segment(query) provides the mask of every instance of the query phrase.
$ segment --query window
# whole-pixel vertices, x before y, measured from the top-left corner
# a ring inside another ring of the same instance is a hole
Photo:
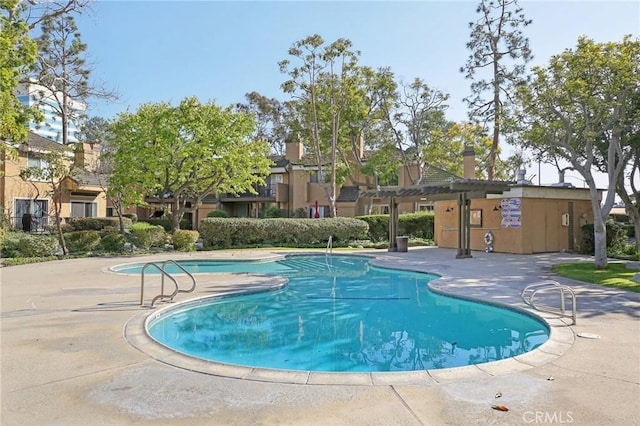
[[[371,210],[370,214],[389,214],[389,205],[383,204],[385,205],[378,204],[374,204],[371,208]]]
[[[473,227],[482,227],[482,210],[480,209],[471,209],[470,212],[470,226]]]
[[[317,217],[319,218],[330,217],[330,210],[329,206],[318,206],[318,213]],[[311,205],[309,209],[309,217],[312,218],[316,218],[316,209],[315,205]]]
[[[97,217],[97,204],[92,202],[83,202],[71,201],[71,217]]]
[[[434,207],[433,204],[419,204],[417,210],[421,212],[429,212],[434,211]]]
[[[48,200],[17,199],[14,199],[14,210],[15,214],[13,220],[14,227],[18,229],[24,229],[24,225],[22,219],[25,214],[31,215],[31,230],[40,231],[44,229],[44,227],[48,222]]]
[[[114,209],[113,207],[107,207],[106,210],[106,216],[109,217],[113,217],[115,216]]]
[[[42,157],[32,153],[29,153],[28,156],[27,163],[27,167],[32,168],[32,167],[41,169],[45,169],[49,166],[48,165],[47,161]]]
[[[326,175],[324,171],[320,172],[318,171],[311,171],[310,174],[310,183],[322,183],[326,182]]]
[[[270,176],[271,184],[274,185],[278,183],[282,183],[283,181],[283,176],[280,174],[274,174]]]

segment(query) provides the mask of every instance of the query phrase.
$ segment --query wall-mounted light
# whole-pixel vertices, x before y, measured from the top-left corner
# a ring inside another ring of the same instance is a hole
[[[501,210],[501,206],[500,205],[496,205],[493,207],[493,211],[497,211]]]
[[[445,211],[448,212],[454,211],[453,210],[453,208],[451,207],[447,207]]]

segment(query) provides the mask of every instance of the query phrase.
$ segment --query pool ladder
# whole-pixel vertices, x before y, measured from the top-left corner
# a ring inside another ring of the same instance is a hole
[[[325,255],[331,255],[332,253],[332,236],[330,235],[328,239],[327,245],[326,248]]]
[[[164,261],[160,264],[152,262],[149,262],[144,265],[141,271],[141,285],[140,306],[144,305],[144,297],[145,275],[146,270],[150,268],[157,269],[161,275],[161,289],[160,294],[154,297],[151,302],[152,307],[157,300],[162,299],[167,299],[171,302],[178,293],[189,293],[194,291],[196,287],[196,280],[194,276],[182,266],[173,260],[169,259]],[[192,286],[188,289],[180,289],[177,280],[170,273],[165,270],[168,264],[174,265],[191,278]],[[170,294],[164,294],[165,281],[165,277],[169,279],[174,284],[175,290]]]
[[[577,310],[575,293],[569,286],[561,285],[557,281],[549,280],[538,283],[532,284],[524,288],[521,292],[521,298],[524,303],[536,310],[549,313],[556,314],[566,317],[570,317],[572,320],[572,325],[576,325]],[[552,292],[555,291],[559,291],[560,297],[560,307],[559,309],[548,306],[542,306],[536,305],[534,300],[537,293]],[[568,295],[571,299],[571,315],[566,314],[566,298]]]

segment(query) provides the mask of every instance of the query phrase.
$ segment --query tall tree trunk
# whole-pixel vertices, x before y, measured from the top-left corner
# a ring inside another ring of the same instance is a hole
[[[57,189],[55,190],[53,195],[54,209],[54,217],[56,221],[56,228],[60,245],[64,256],[68,255],[68,251],[62,227],[61,208],[61,200],[62,182],[60,182]]]
[[[592,193],[591,202],[594,220],[594,262],[596,269],[603,269],[607,268],[608,264],[607,254],[606,233],[605,219],[603,219],[602,209],[597,194],[597,189],[595,189],[595,183],[592,187],[590,184],[590,192]]]
[[[634,232],[636,251],[640,253],[640,213],[639,215],[637,209],[631,208],[629,210],[629,215],[633,223],[634,227]]]
[[[500,95],[499,72],[499,62],[497,56],[497,45],[494,48],[494,60],[493,64],[494,72],[494,100],[493,98],[494,110],[493,137],[488,168],[488,180],[491,181],[494,179],[495,166],[498,148],[499,146],[499,139],[501,124],[501,106]]]

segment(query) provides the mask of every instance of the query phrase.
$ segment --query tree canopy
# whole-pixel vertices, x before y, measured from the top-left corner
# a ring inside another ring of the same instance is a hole
[[[264,185],[264,178],[270,171],[271,162],[267,156],[269,148],[266,142],[252,140],[255,124],[251,114],[220,107],[211,102],[203,103],[192,97],[183,99],[177,107],[166,103],[151,103],[143,105],[134,113],[121,113],[111,126],[112,140],[109,156],[113,166],[109,190],[121,192],[127,202],[144,205],[146,196],[157,196],[161,203],[171,206],[172,229],[177,229],[184,213],[193,209],[209,194],[255,192],[254,185]]]
[[[469,115],[472,120],[485,125],[490,122],[493,128],[492,146],[488,159],[488,179],[493,180],[499,146],[499,139],[502,132],[505,112],[509,107],[515,89],[525,77],[525,65],[532,57],[529,43],[522,30],[532,22],[527,20],[517,0],[481,0],[476,10],[479,16],[478,20],[469,24],[471,32],[467,47],[471,52],[466,63],[461,69],[467,79],[472,80],[471,95],[465,99],[470,109]]]
[[[32,109],[25,109],[15,94],[22,76],[36,60],[37,50],[36,42],[29,37],[29,27],[25,15],[27,9],[25,4],[19,0],[2,0],[0,4],[0,138],[20,142],[26,140],[28,127],[27,126],[28,121],[37,118],[37,113]]]
[[[535,152],[538,158],[552,162],[559,158],[565,159],[584,179],[590,190],[594,215],[595,259],[596,267],[603,268],[607,266],[606,245],[606,229],[604,224],[613,205],[617,185],[624,170],[629,165],[633,150],[629,135],[637,126],[640,116],[636,101],[640,88],[640,40],[633,40],[629,35],[620,42],[597,43],[587,38],[580,38],[577,47],[552,57],[547,66],[534,68],[531,83],[521,87],[518,94],[519,110],[515,120],[519,123],[521,144]],[[601,205],[593,173],[600,163],[601,170],[606,170],[609,180],[606,199]]]

